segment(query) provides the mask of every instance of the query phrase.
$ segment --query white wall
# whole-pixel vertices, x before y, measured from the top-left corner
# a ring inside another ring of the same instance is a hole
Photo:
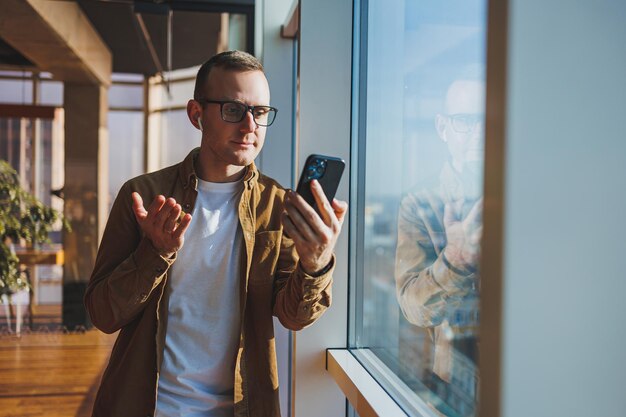
[[[278,109],[277,119],[268,130],[263,150],[257,162],[262,169],[264,173],[276,179],[285,186],[290,187],[292,178],[293,118],[293,71],[294,59],[293,48],[294,40],[280,37],[281,25],[285,23],[293,0],[263,0],[263,11],[259,17],[263,28],[262,60],[271,90],[271,104]]]
[[[293,67],[294,63],[293,50],[293,40],[280,38],[280,27],[285,22],[293,0],[264,0],[256,2],[256,27],[255,48],[258,57],[262,60],[271,91],[271,104],[279,109],[276,121],[268,129],[263,149],[256,161],[257,166],[265,174],[277,180],[285,187],[291,187],[292,171],[293,132],[292,114],[293,102]],[[278,320],[274,318],[275,337],[280,388],[280,403],[282,416],[289,416],[290,406],[289,397],[291,365],[290,346],[290,336],[289,331],[282,327]]]
[[[505,178],[503,364],[502,370],[503,396],[500,415],[508,417],[586,417],[590,416],[623,417],[626,412],[626,270],[623,262],[626,246],[626,51],[626,3],[619,0],[509,0],[508,88]]]
[[[350,109],[352,14],[352,0],[301,0],[300,41],[300,97],[299,140],[297,152],[298,171],[309,154],[318,153],[342,157],[348,164],[337,195],[338,199],[348,200],[350,142]],[[336,249],[337,261],[334,277],[332,306],[314,325],[296,334],[295,389],[295,417],[345,416],[345,398],[334,381],[325,370],[325,349],[331,347],[345,347],[347,339],[348,225],[346,221]]]

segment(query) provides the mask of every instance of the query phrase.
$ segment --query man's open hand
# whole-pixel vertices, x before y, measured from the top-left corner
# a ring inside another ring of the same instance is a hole
[[[181,206],[172,198],[167,199],[162,195],[157,195],[146,211],[142,199],[138,192],[132,192],[133,205],[133,209],[136,219],[145,235],[151,241],[153,246],[159,254],[165,257],[170,257],[176,253],[183,245],[184,241],[184,234],[190,224],[192,216],[187,213],[179,220],[182,210]]]

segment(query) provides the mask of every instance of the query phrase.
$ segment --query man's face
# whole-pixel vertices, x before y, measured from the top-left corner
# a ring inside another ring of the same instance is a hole
[[[252,114],[249,110],[242,121],[238,123],[230,123],[221,119],[220,104],[204,104],[202,111],[202,123],[203,127],[202,146],[206,147],[211,158],[210,164],[226,166],[247,166],[256,158],[263,146],[267,127],[257,126]],[[210,73],[204,91],[203,98],[210,100],[232,100],[241,102],[248,105],[269,105],[270,97],[269,86],[265,75],[260,71],[230,71],[219,68],[213,68]]]
[[[448,90],[446,98],[446,114],[437,116],[437,129],[441,138],[446,144],[454,162],[461,168],[465,163],[482,161],[484,150],[484,84],[477,81],[460,80],[453,83]]]

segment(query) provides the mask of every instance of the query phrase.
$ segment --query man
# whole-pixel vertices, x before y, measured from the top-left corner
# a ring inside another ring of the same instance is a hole
[[[330,306],[334,248],[347,208],[346,202],[327,201],[318,183],[311,184],[321,217],[299,196],[259,173],[253,162],[263,147],[267,127],[273,122],[277,110],[270,106],[270,88],[259,61],[247,53],[232,51],[213,56],[198,71],[193,100],[188,101],[187,112],[191,123],[202,131],[201,145],[180,164],[132,179],[123,185],[113,205],[84,301],[94,325],[106,333],[120,331],[94,405],[93,416],[280,416],[272,314],[288,329],[298,330],[314,322]]]
[[[402,201],[399,213],[396,258],[396,286],[399,303],[405,318],[412,324],[429,329],[435,346],[432,366],[433,380],[428,387],[460,415],[473,415],[477,375],[476,334],[478,323],[478,266],[482,220],[482,196],[484,83],[472,80],[457,80],[448,87],[445,102],[445,113],[437,115],[435,123],[438,136],[447,146],[449,157],[436,180],[423,182]]]

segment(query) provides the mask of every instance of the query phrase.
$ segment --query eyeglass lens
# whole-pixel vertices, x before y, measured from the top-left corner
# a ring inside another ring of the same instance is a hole
[[[233,102],[228,102],[223,104],[222,109],[222,116],[225,121],[230,122],[237,123],[244,119],[246,112],[248,111],[248,107],[241,103]],[[275,115],[275,110],[268,106],[255,106],[252,111],[255,122],[263,127],[269,125],[273,122]]]
[[[466,114],[456,114],[451,116],[452,126],[455,131],[459,133],[468,133],[474,131],[483,120],[483,117],[480,115]]]

